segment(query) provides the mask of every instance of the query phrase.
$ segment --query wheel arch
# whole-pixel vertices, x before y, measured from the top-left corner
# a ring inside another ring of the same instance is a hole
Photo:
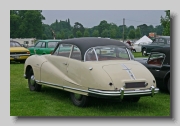
[[[170,71],[167,73],[166,74],[163,80],[165,85],[166,86],[168,82],[168,80],[170,77]]]
[[[143,52],[144,48],[146,51],[147,48],[146,47],[142,47],[141,52]]]
[[[32,66],[30,65],[29,64],[26,68],[25,75],[26,73],[26,80],[28,78],[30,69],[32,69]]]

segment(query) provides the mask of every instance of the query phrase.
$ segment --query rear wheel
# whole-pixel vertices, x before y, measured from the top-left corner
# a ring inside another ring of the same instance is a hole
[[[170,78],[168,80],[167,87],[169,94],[170,92]]]
[[[28,77],[28,81],[29,89],[32,91],[40,91],[41,89],[41,85],[37,84],[35,80],[34,74],[32,69],[30,69]]]
[[[74,93],[70,93],[70,97],[74,105],[79,107],[83,107],[87,106],[87,105],[89,101],[89,100],[88,96],[86,96],[79,94]]]

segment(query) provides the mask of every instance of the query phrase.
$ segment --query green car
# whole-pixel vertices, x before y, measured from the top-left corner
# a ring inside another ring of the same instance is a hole
[[[60,41],[62,40],[57,40],[51,39],[53,40],[40,40],[36,43],[34,47],[32,47],[28,48],[30,52],[30,55],[39,54],[37,55],[51,54],[59,41]]]
[[[159,48],[170,47],[170,36],[158,36],[160,37],[156,37],[154,42],[153,42],[150,44],[146,45],[142,45],[141,50],[142,48],[142,55],[145,56],[149,55],[152,49]]]

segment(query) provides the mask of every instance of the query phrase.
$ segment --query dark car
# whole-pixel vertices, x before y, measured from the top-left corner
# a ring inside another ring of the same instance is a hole
[[[167,90],[170,94],[170,47],[165,47],[163,48],[159,48],[151,50],[151,53],[147,59],[145,58],[135,58],[135,60],[140,62],[148,68],[154,76],[156,80],[157,86],[160,90]]]
[[[150,44],[146,45],[142,45],[141,49],[142,51],[142,55],[145,56],[149,55],[152,49],[159,48],[170,47],[170,36],[158,36],[160,37],[156,37],[154,41],[155,42],[153,42]]]

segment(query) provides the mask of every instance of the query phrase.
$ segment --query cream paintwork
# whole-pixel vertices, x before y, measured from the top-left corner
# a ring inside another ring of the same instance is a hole
[[[155,79],[148,69],[140,63],[136,61],[130,60],[122,60],[100,61],[91,61],[83,62],[81,61],[68,58],[67,57],[53,56],[49,54],[50,55],[41,55],[43,56],[34,55],[30,57],[26,60],[25,65],[24,73],[26,74],[26,67],[29,65],[33,68],[35,79],[39,84],[49,83],[50,84],[54,84],[57,86],[50,85],[46,85],[48,86],[56,88],[63,89],[67,91],[73,92],[85,95],[89,94],[86,92],[79,91],[66,88],[62,88],[62,86],[66,86],[72,88],[88,91],[88,88],[94,89],[105,90],[115,90],[116,87],[118,90],[124,86],[125,82],[139,82],[143,81],[148,83],[148,86],[145,87],[149,89],[152,84],[155,88],[156,87],[156,83],[152,83]],[[121,64],[123,64],[127,66],[131,70],[134,75],[136,79],[135,80],[130,77],[126,70],[124,70]],[[113,83],[112,87],[111,85],[110,87],[109,83]],[[89,70],[90,67],[94,68],[93,69]],[[67,62],[67,65],[63,64]],[[61,87],[57,87],[58,84]],[[125,87],[124,90],[126,90]],[[142,88],[137,88],[140,89]]]

